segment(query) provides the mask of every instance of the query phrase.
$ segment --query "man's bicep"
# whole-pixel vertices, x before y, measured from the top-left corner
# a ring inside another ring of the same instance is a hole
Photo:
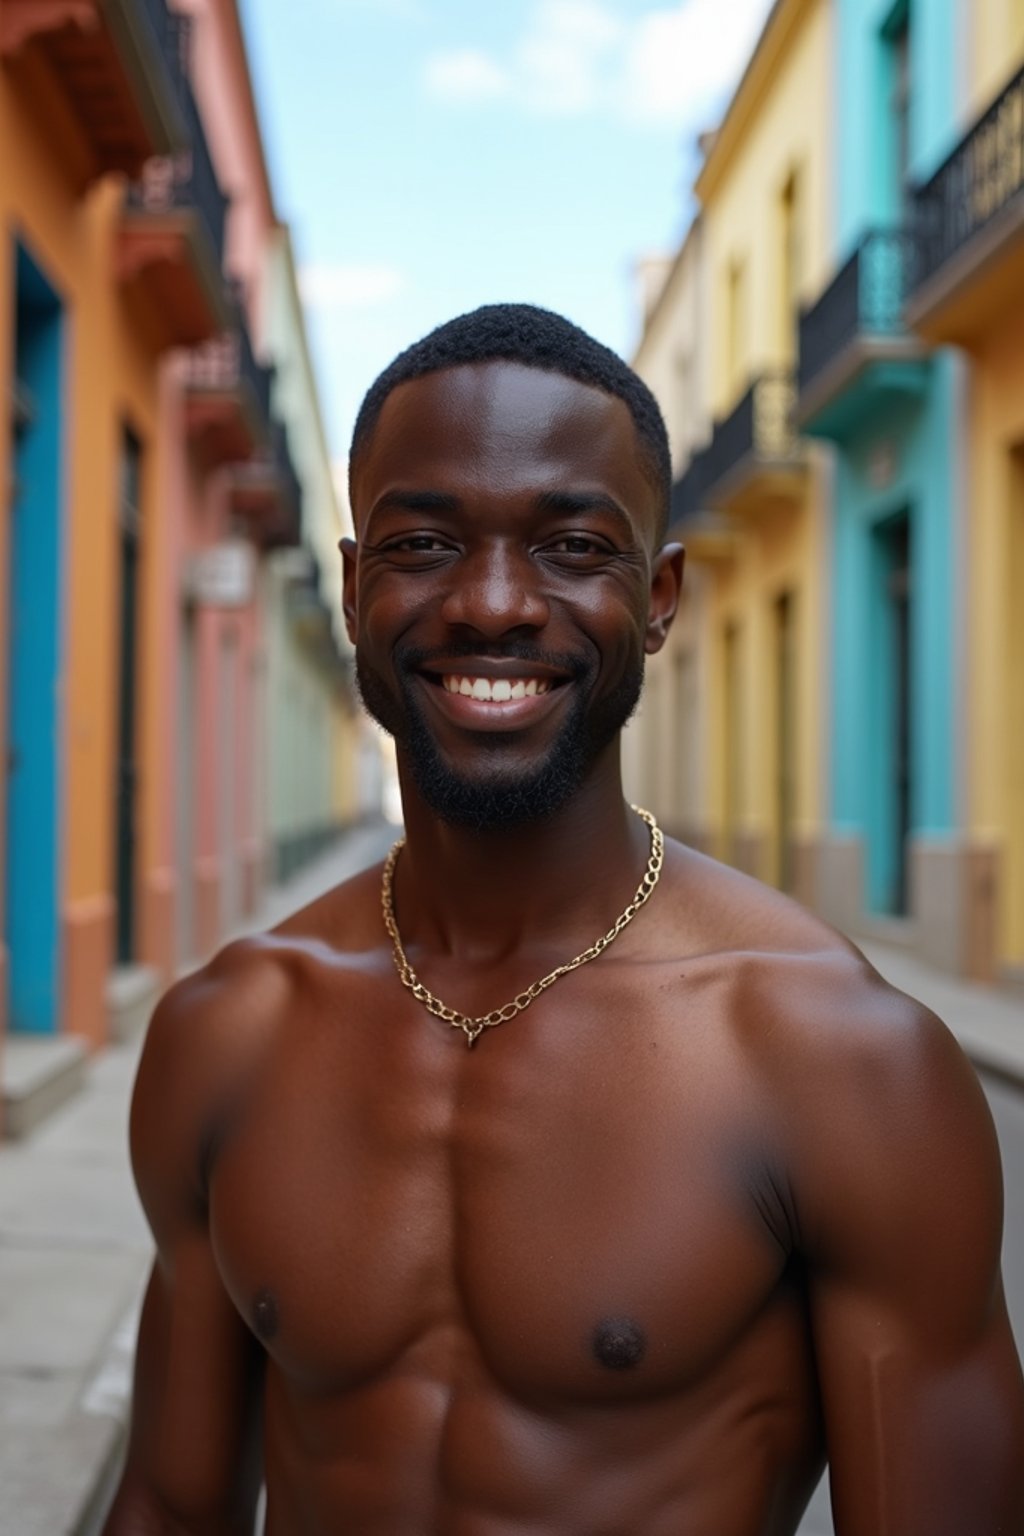
[[[909,1030],[894,1031],[890,1058],[874,1061],[874,1070],[840,1087],[806,1213],[812,1311],[838,1536],[990,1536],[1024,1533],[1024,1386],[1004,1303],[999,1268],[1002,1225],[1002,1191],[998,1145],[980,1086],[954,1043],[934,1020],[924,1017]]]
[[[260,1481],[259,1429],[262,1353],[224,1291],[204,1231],[179,1243],[171,1271],[157,1259],[151,1275],[141,1317],[136,1356],[131,1430],[125,1476],[107,1527],[107,1536],[136,1531],[136,1514],[164,1522],[153,1527],[158,1532],[250,1536]]]
[[[137,1185],[158,1251],[144,1302],[137,1347],[131,1435],[126,1473],[107,1528],[108,1536],[133,1536],[139,1529],[174,1536],[180,1533],[250,1533],[259,1484],[258,1427],[263,1353],[230,1300],[216,1264],[211,1243],[202,1149],[219,1106],[238,1079],[229,992],[208,972],[179,984],[163,998],[151,1022],[133,1097],[131,1120],[132,1161]]]

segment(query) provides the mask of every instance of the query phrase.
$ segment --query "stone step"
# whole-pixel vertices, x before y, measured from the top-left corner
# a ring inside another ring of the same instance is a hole
[[[11,1033],[6,1036],[0,1048],[0,1076],[3,1100],[2,1116],[3,1134],[7,1139],[20,1139],[26,1136],[48,1116],[78,1092],[84,1084],[88,1053],[85,1043],[77,1037],[68,1035],[48,1036],[19,1035]]]

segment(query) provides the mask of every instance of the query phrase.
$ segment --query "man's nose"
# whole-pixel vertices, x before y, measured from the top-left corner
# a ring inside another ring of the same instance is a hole
[[[452,588],[443,604],[442,615],[447,624],[470,627],[489,637],[496,637],[518,627],[541,628],[549,619],[549,605],[540,588],[537,572],[528,556],[505,549],[492,549],[471,554],[459,562]]]

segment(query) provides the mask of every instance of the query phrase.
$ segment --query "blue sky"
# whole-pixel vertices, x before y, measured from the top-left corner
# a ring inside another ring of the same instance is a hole
[[[442,320],[484,302],[508,299],[537,302],[567,315],[627,357],[636,338],[638,314],[633,271],[636,258],[677,245],[687,221],[697,133],[716,122],[770,8],[765,0],[414,0],[241,0],[279,214],[292,225],[333,456],[342,463],[361,394],[396,352]]]

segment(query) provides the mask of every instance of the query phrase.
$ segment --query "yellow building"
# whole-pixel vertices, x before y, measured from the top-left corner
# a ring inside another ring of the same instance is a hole
[[[819,450],[798,438],[792,425],[798,317],[801,305],[821,286],[827,271],[831,150],[828,93],[820,87],[832,70],[831,6],[824,0],[779,0],[717,133],[709,139],[695,190],[701,207],[696,315],[703,328],[695,377],[706,394],[702,416],[715,421],[708,443],[691,455],[674,488],[675,531],[687,546],[690,588],[681,639],[652,675],[640,760],[659,760],[653,739],[678,733],[685,699],[695,706],[696,765],[672,775],[671,796],[656,807],[700,846],[811,901],[821,817],[821,706],[824,681],[819,641],[825,580],[824,481]],[[681,408],[659,367],[644,363],[651,344],[646,335],[637,357],[672,420]],[[662,694],[676,695],[677,715],[665,709]],[[671,803],[682,785],[691,804]],[[652,309],[645,332],[658,322],[658,306]],[[677,686],[662,679],[677,667]]]
[[[923,238],[918,281],[907,309],[908,322],[930,342],[960,344],[971,360],[967,392],[969,440],[958,568],[966,618],[964,757],[961,765],[971,865],[967,953],[969,969],[978,977],[1024,976],[1024,594],[1024,6],[1017,0],[974,0],[964,9],[970,40],[970,90],[960,134],[947,160],[916,196]]]
[[[697,563],[687,568],[683,602],[664,649],[648,663],[645,691],[638,714],[625,731],[623,746],[624,770],[631,798],[655,810],[668,831],[690,843],[700,845],[703,830],[702,811],[706,796],[702,778],[701,733],[707,707],[707,678],[701,667],[705,654],[700,645],[701,596],[708,573]],[[703,298],[702,224],[696,219],[674,257],[642,261],[637,269],[644,329],[631,364],[659,400],[668,430],[674,475],[680,474],[709,432],[707,363],[701,314]]]

